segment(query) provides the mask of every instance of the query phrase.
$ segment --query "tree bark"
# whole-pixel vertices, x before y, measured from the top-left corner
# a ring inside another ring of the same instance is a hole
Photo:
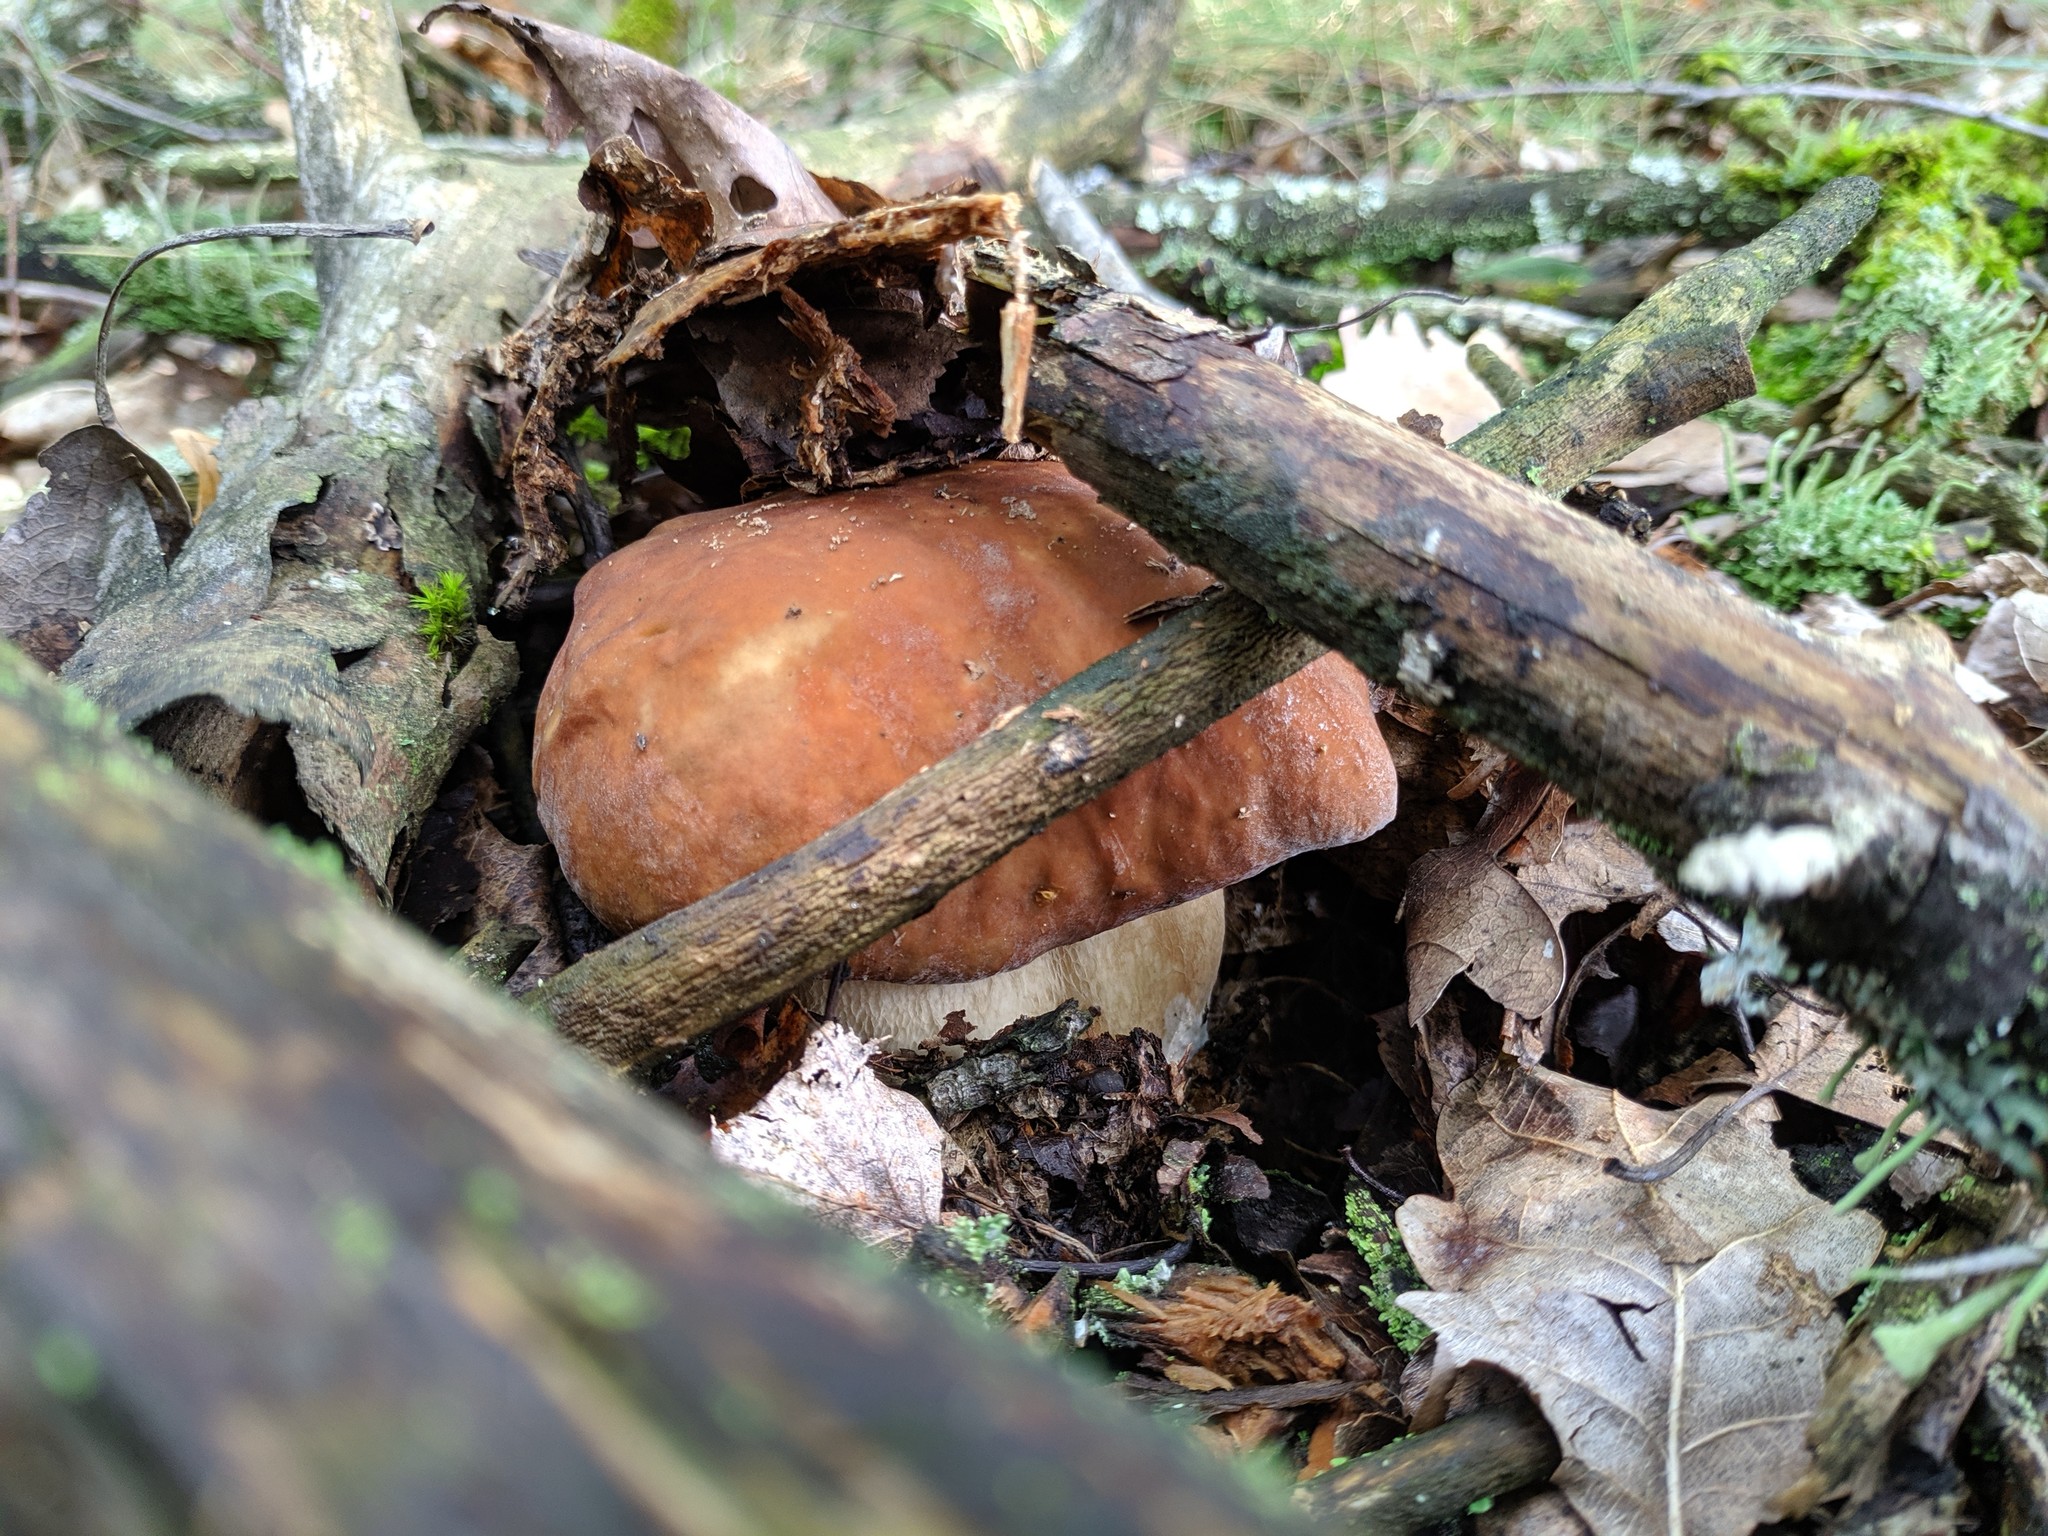
[[[478,493],[489,485],[458,414],[462,354],[495,341],[537,300],[545,279],[517,259],[521,245],[567,246],[580,224],[575,167],[437,152],[424,147],[406,105],[389,0],[270,0],[269,21],[283,60],[309,212],[332,223],[429,218],[437,230],[418,251],[394,242],[324,242],[316,253],[323,304],[322,333],[293,395],[247,407],[232,418],[219,453],[225,475],[217,499],[157,588],[100,617],[64,675],[130,726],[143,727],[172,760],[232,801],[248,797],[275,752],[289,753],[289,773],[379,894],[387,894],[398,860],[456,755],[517,678],[512,647],[484,633],[457,654],[430,654],[407,600],[422,584],[452,570],[477,594],[489,590],[488,536]]]
[[[1131,308],[1074,303],[1049,331],[1033,374],[1033,430],[1106,498],[1179,553],[1541,771],[1659,855],[1688,890],[1760,910],[1782,926],[1801,975],[1881,1030],[1896,1063],[1947,1118],[2024,1174],[2039,1177],[2048,1046],[2039,981],[2048,941],[2048,787],[1945,674],[1895,651],[1851,648],[1813,637],[1717,585],[1692,578],[1535,494],[1344,406],[1219,335],[1200,335]]]
[[[1093,1387],[1065,1379],[983,1325],[936,1305],[845,1241],[712,1165],[686,1122],[614,1082],[502,1001],[465,982],[428,946],[139,753],[96,711],[3,646],[0,650],[0,1359],[0,1522],[28,1536],[185,1531],[551,1536],[555,1533],[896,1531],[1225,1533],[1296,1528],[1207,1457]]]

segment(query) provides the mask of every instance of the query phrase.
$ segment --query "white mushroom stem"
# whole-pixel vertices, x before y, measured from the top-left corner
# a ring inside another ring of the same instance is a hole
[[[842,984],[834,1011],[838,1020],[864,1036],[899,1049],[915,1048],[936,1036],[952,1012],[961,1011],[982,1038],[1021,1018],[1043,1014],[1069,998],[1101,1010],[1103,1027],[1116,1034],[1142,1028],[1162,1037],[1169,1061],[1182,1061],[1204,1042],[1206,1013],[1222,959],[1225,931],[1225,897],[1219,890],[1048,952],[1021,966],[970,982],[933,984],[851,981]],[[815,1009],[823,1006],[826,985],[820,980],[807,989],[802,1001]]]

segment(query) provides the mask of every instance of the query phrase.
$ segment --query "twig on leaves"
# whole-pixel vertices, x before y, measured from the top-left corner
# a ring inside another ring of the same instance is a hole
[[[1744,1094],[1718,1111],[1699,1127],[1687,1141],[1667,1157],[1648,1165],[1630,1166],[1615,1158],[1605,1159],[1603,1172],[1627,1182],[1646,1184],[1660,1182],[1678,1172],[1693,1160],[1711,1139],[1736,1116],[1763,1097],[1783,1086],[1780,1077],[1775,1077],[1752,1085]]]

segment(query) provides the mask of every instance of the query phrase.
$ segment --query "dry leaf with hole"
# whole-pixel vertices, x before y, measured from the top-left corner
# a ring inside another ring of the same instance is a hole
[[[1415,861],[1399,915],[1405,920],[1410,1022],[1419,1023],[1456,975],[1464,974],[1503,1007],[1526,1017],[1540,1016],[1556,1001],[1565,981],[1564,951],[1553,921],[1515,876],[1502,869],[1486,846],[1477,842],[1431,852]]]
[[[1576,912],[1600,912],[1616,902],[1637,902],[1649,900],[1664,890],[1645,857],[1620,839],[1604,822],[1583,819],[1567,826],[1555,852],[1544,863],[1524,865],[1515,877],[1554,924]]]
[[[800,1062],[751,1110],[712,1130],[711,1149],[720,1160],[782,1190],[825,1220],[871,1242],[901,1242],[940,1219],[943,1134],[925,1106],[911,1094],[881,1084],[868,1062],[873,1047],[840,1024],[827,1023],[813,1035]]]
[[[1462,1088],[1439,1124],[1438,1147],[1455,1200],[1414,1197],[1399,1209],[1399,1229],[1429,1290],[1399,1300],[1437,1333],[1438,1371],[1483,1361],[1514,1373],[1538,1400],[1564,1452],[1555,1480],[1598,1536],[1746,1536],[1810,1467],[1805,1425],[1821,1400],[1825,1371],[1843,1330],[1832,1301],[1879,1252],[1883,1228],[1865,1213],[1838,1213],[1804,1189],[1764,1127],[1740,1118],[1721,1128],[1692,1161],[1658,1184],[1624,1182],[1604,1171],[1609,1158],[1639,1168],[1669,1155],[1727,1100],[1719,1095],[1682,1112],[1658,1111],[1565,1075],[1495,1063]]]

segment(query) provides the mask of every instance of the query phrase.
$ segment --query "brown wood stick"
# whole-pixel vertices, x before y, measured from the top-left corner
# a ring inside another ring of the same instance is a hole
[[[1036,779],[1029,751],[989,745],[987,737],[942,762],[860,817],[752,876],[571,966],[535,994],[564,1033],[616,1064],[674,1049],[797,984],[920,913],[1056,815],[1110,786],[1106,773],[1088,782]],[[1673,289],[1713,292],[1687,348],[1660,348],[1634,330],[1602,342],[1562,376],[1503,415],[1530,427],[1461,443],[1458,452],[1525,466],[1543,482],[1570,485],[1590,467],[1694,413],[1744,395],[1754,388],[1741,338],[1780,295],[1838,252],[1870,210],[1866,197],[1817,201],[1779,233],[1682,278]],[[1230,674],[1218,631],[1187,631],[1172,669],[1133,669],[1132,658],[1166,632],[1092,668],[1141,690],[1188,691],[1214,703],[1218,719],[1260,691],[1253,671]],[[1176,706],[1129,715],[1119,778],[1193,733],[1164,727],[1186,711]],[[1252,356],[1219,333],[1160,319],[1156,328],[1171,346],[1198,335],[1343,417],[1371,420]],[[1148,324],[1144,312],[1097,300],[1069,307],[1064,347],[1085,346],[1092,329]],[[1403,490],[1428,495],[1443,485],[1434,463],[1457,463],[1405,433],[1379,426],[1403,442]],[[1009,822],[975,821],[994,792],[978,777],[967,800],[947,801],[936,790],[958,775],[1008,774],[1004,795],[1021,810]],[[936,805],[947,851],[943,869],[931,856],[929,821],[897,822],[902,813],[929,817]],[[1183,452],[1227,459],[1239,430],[1233,426]],[[1265,645],[1281,645],[1279,629],[1246,609],[1239,622],[1266,626]],[[1063,364],[1034,380],[1034,394],[1066,378]],[[1026,815],[1021,809],[1055,786],[1063,794]],[[1119,505],[1122,486],[1096,480]]]
[[[1778,922],[1801,974],[1881,1031],[1896,1063],[1955,1125],[2020,1171],[2039,1176],[2041,1097],[2028,1085],[2048,1062],[2041,969],[2048,964],[2048,781],[2019,756],[1945,671],[1884,642],[1854,646],[1814,636],[1722,585],[1680,571],[1518,484],[1349,408],[1218,334],[1199,334],[1158,315],[1075,299],[1040,341],[1032,428],[1105,498],[1173,549],[1532,766],[1657,854],[1685,888]],[[1848,182],[1817,199],[1836,231],[1808,247],[1824,261],[1868,210],[1868,183]],[[1525,439],[1512,422],[1460,444],[1493,454]],[[1711,288],[1699,306],[1704,323],[1731,323]]]
[[[1559,1462],[1558,1443],[1540,1412],[1527,1399],[1510,1404],[1488,1406],[1354,1460],[1301,1486],[1296,1500],[1328,1526],[1381,1536],[1400,1536],[1462,1515],[1476,1499],[1508,1493],[1546,1478]]]
[[[838,827],[752,875],[579,961],[532,994],[566,1036],[613,1063],[628,1064],[676,1047],[790,988],[931,908],[947,892],[1044,827],[1311,662],[1324,644],[1269,621],[1254,603],[1227,593],[1171,615],[1147,636],[1097,663]]]

